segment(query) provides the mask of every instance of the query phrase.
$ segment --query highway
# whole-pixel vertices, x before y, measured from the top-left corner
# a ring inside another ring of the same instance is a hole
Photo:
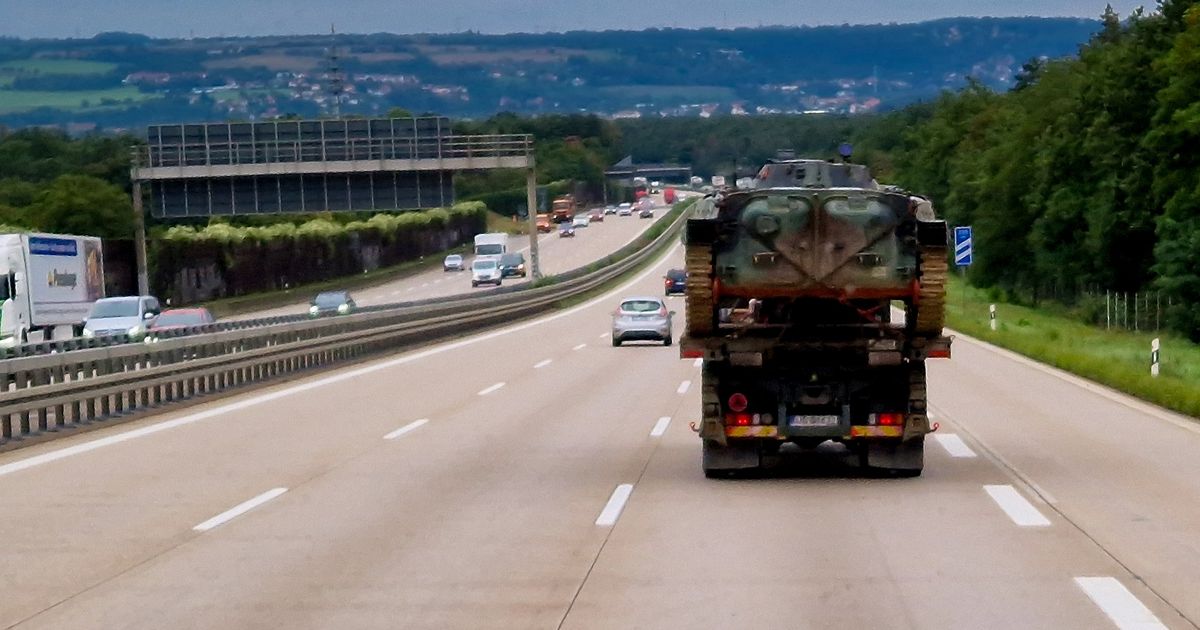
[[[577,230],[575,238],[560,238],[556,231],[539,235],[539,260],[543,275],[560,273],[584,266],[616,251],[634,239],[653,224],[653,220],[608,215],[606,220]],[[458,272],[444,272],[440,266],[375,286],[350,292],[358,305],[366,306],[434,298],[467,292],[484,292],[494,287],[489,286],[472,288],[470,271]],[[240,315],[235,319],[245,319],[306,313],[309,305],[306,301],[285,307],[261,310]],[[529,259],[529,237],[515,235],[510,238],[510,245]],[[513,278],[505,280],[504,285],[528,283],[531,279]],[[667,207],[661,205],[661,194],[657,200],[660,205],[655,214],[669,211]],[[466,256],[469,267],[471,257]]]
[[[952,361],[930,362],[931,403],[940,427],[928,445],[924,476],[904,481],[861,477],[843,463],[839,450],[787,454],[763,479],[706,480],[700,470],[700,443],[687,425],[698,416],[699,365],[660,345],[609,346],[609,314],[621,295],[661,293],[661,274],[683,258],[679,249],[608,295],[543,318],[0,455],[0,594],[0,627],[54,628],[1194,628],[1200,614],[1200,436],[1196,424],[960,336]]]

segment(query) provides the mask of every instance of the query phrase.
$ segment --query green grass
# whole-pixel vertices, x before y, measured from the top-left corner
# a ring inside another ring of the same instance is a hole
[[[117,64],[104,62],[80,60],[54,59],[28,59],[24,60],[0,62],[0,74],[7,73],[19,73],[65,75],[81,75],[104,74],[111,72],[117,68]]]
[[[42,107],[67,110],[94,111],[123,106],[130,103],[159,98],[157,95],[140,93],[136,87],[127,86],[113,89],[82,91],[32,91],[0,90],[0,113],[14,113],[33,110]],[[104,100],[116,101],[104,104]]]
[[[998,331],[991,331],[989,324],[989,300],[986,292],[953,279],[947,297],[947,325],[960,332],[1040,361],[1180,413],[1200,418],[1200,346],[1166,333],[1109,331],[1086,324],[1057,309],[1038,309],[997,302]],[[1149,376],[1150,342],[1156,337],[1161,339],[1161,375],[1157,378]]]

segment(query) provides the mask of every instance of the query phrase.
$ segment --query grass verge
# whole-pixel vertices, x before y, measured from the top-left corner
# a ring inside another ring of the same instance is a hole
[[[1184,339],[1161,332],[1106,331],[1048,310],[997,302],[997,331],[991,331],[989,323],[989,302],[987,293],[955,278],[947,291],[947,323],[953,329],[1169,409],[1195,417],[1200,417],[1200,347]],[[1150,375],[1150,341],[1156,337],[1161,340],[1161,374],[1156,379]]]

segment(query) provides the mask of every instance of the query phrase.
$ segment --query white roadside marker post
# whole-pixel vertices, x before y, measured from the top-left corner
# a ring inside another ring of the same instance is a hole
[[[1151,365],[1150,369],[1152,377],[1158,377],[1160,372],[1160,338],[1154,338],[1151,343]]]
[[[992,331],[997,331],[997,309],[995,304],[991,304],[989,309],[990,327]]]

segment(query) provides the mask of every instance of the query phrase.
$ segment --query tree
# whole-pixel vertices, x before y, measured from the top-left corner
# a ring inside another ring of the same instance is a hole
[[[38,197],[27,210],[32,224],[41,230],[59,233],[98,236],[105,238],[131,238],[133,234],[133,223],[131,199],[119,187],[94,177],[85,175],[63,175],[54,180]]]

